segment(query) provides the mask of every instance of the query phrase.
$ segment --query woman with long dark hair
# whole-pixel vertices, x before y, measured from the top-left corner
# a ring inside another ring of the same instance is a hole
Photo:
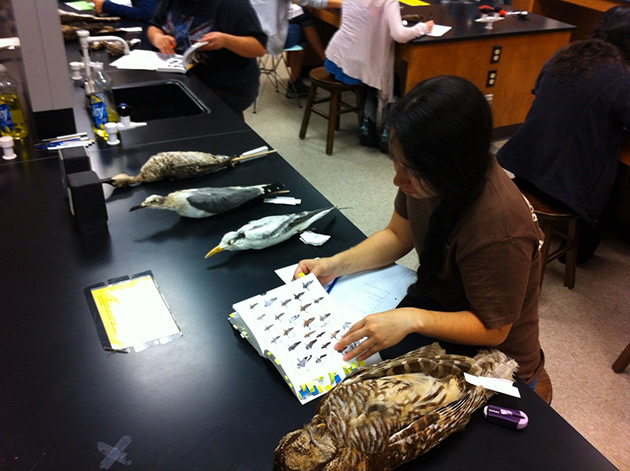
[[[578,263],[586,262],[593,254],[600,240],[607,208],[614,186],[619,163],[618,159],[624,131],[630,127],[630,7],[617,6],[605,12],[589,39],[572,42],[558,51],[544,66],[537,80],[534,91],[536,96],[525,122],[513,137],[499,150],[497,157],[501,165],[516,175],[520,185],[530,185],[550,197],[566,205],[581,216],[578,241]]]
[[[396,173],[393,183],[399,187],[392,218],[388,226],[354,247],[331,257],[300,261],[297,273],[315,273],[324,285],[338,276],[389,265],[415,248],[419,255],[418,281],[409,288],[407,297],[397,309],[369,315],[352,327],[335,347],[340,352],[355,342],[362,342],[343,357],[347,360],[356,357],[361,360],[377,352],[393,347],[411,334],[404,342],[405,347],[413,348],[426,341],[417,335],[455,344],[498,348],[519,362],[519,375],[531,385],[535,383],[544,363],[538,336],[538,313],[541,231],[526,200],[489,152],[492,129],[491,109],[481,91],[466,79],[450,76],[440,76],[423,81],[397,102],[390,116],[391,135],[390,146]]]

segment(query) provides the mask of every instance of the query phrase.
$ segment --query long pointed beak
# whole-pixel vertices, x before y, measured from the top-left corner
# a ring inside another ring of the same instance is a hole
[[[208,258],[216,254],[225,250],[225,249],[219,246],[216,246],[216,247],[206,254],[204,258]]]
[[[132,207],[129,209],[129,212],[135,211],[139,209],[143,209],[145,207],[141,205],[137,205]]]

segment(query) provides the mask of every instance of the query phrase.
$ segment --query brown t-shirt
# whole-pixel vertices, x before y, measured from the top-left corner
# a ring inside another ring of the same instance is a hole
[[[511,329],[505,341],[496,347],[519,362],[519,376],[528,382],[538,376],[544,364],[539,341],[538,314],[540,267],[539,249],[544,237],[531,207],[507,175],[495,162],[486,186],[480,196],[465,213],[446,241],[444,266],[439,273],[433,298],[447,311],[469,310],[477,315],[487,328],[497,328],[512,323]],[[416,251],[421,254],[430,216],[437,202],[435,198],[416,199],[399,191],[395,201],[395,211],[410,222]],[[412,284],[410,293],[417,291]]]

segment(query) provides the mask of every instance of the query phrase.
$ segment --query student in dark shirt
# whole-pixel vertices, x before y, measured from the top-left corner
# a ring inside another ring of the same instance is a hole
[[[605,12],[589,39],[572,42],[558,51],[544,66],[537,80],[534,91],[536,96],[525,122],[511,139],[499,150],[497,157],[500,164],[521,180],[566,205],[581,216],[578,243],[578,264],[587,261],[595,251],[600,239],[607,207],[617,174],[619,154],[624,131],[630,128],[630,8],[619,6]]]
[[[159,5],[148,29],[148,37],[153,46],[165,54],[182,53],[195,42],[204,41],[209,43],[200,48],[202,58],[200,63],[190,72],[196,75],[234,111],[241,116],[243,111],[253,103],[258,93],[260,74],[256,58],[265,54],[267,38],[262,29],[256,13],[247,0],[163,0]]]

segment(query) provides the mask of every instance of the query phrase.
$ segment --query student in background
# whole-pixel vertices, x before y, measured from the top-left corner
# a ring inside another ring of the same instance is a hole
[[[606,211],[617,174],[619,154],[624,131],[630,129],[630,8],[619,6],[606,11],[589,39],[572,42],[558,51],[544,66],[537,80],[534,91],[536,96],[525,122],[516,133],[497,153],[499,164],[516,175],[522,184],[534,185],[540,191],[568,206],[582,217],[579,226],[578,249],[578,263],[583,263],[590,259],[599,243],[606,218]]]
[[[418,23],[410,27],[403,26],[398,0],[344,0],[342,11],[342,20],[340,28],[335,32],[326,49],[326,69],[339,81],[349,84],[358,84],[362,82],[371,88],[367,93],[360,133],[360,143],[367,146],[381,146],[382,151],[387,151],[388,137],[387,126],[382,125],[383,132],[379,141],[377,125],[384,121],[383,112],[388,104],[394,102],[394,66],[395,42],[403,43],[424,35],[432,30],[434,22]]]
[[[533,388],[545,363],[539,341],[538,314],[541,239],[543,235],[526,200],[489,152],[493,126],[490,107],[482,92],[468,80],[452,76],[439,76],[422,82],[397,101],[390,114],[391,138],[390,145],[395,171],[394,184],[399,187],[390,224],[354,247],[330,257],[301,260],[295,273],[314,273],[323,285],[340,276],[389,265],[415,248],[419,255],[418,281],[408,288],[408,295],[397,309],[369,315],[354,325],[334,347],[340,352],[364,339],[343,356],[362,360],[379,351],[388,359],[432,341],[422,336],[456,344],[446,350],[461,352],[462,345],[498,348],[519,363],[519,376]]]
[[[97,14],[107,14],[111,16],[117,16],[126,19],[138,21],[146,24],[151,18],[156,7],[160,0],[132,0],[132,6],[122,5],[110,0],[93,0],[94,8]]]
[[[342,0],[281,0],[250,0],[259,17],[264,31],[268,35],[267,51],[274,56],[281,54],[283,50],[306,42],[310,43],[314,50],[320,57],[323,63],[325,58],[324,49],[312,21],[312,17],[305,8],[301,8],[301,13],[291,18],[292,4],[317,8],[341,8]],[[287,98],[294,98],[308,95],[309,88],[302,82],[301,73],[304,55],[304,51],[294,51],[289,54],[290,82],[287,88]]]
[[[204,41],[209,43],[199,49],[202,57],[200,63],[193,68],[191,72],[198,77],[234,111],[241,116],[243,111],[253,103],[258,93],[260,74],[256,58],[265,54],[267,39],[256,14],[248,0],[162,0],[155,12],[148,30],[148,37],[152,45],[165,54],[182,53],[194,43]]]

